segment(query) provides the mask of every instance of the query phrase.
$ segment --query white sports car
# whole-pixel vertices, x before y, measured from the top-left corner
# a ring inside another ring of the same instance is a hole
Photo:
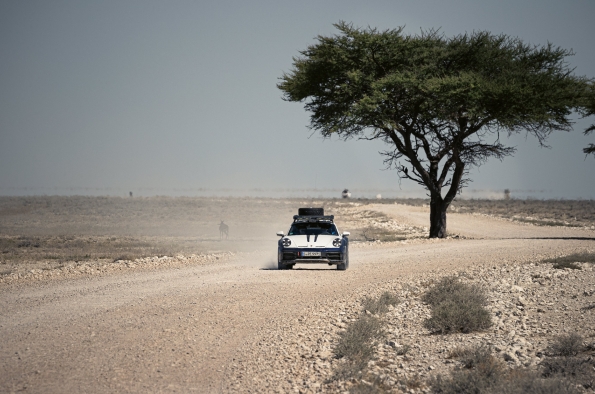
[[[287,235],[283,232],[276,232],[281,237],[278,243],[278,269],[292,269],[296,263],[326,263],[330,265],[336,265],[338,270],[346,270],[349,265],[348,240],[349,232],[339,233],[335,224],[333,215],[324,216],[324,208],[300,208],[297,215],[293,216],[294,220]]]

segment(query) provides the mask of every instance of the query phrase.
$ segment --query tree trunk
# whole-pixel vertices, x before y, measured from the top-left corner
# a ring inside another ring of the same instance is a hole
[[[430,209],[430,238],[446,238],[446,210],[448,206],[443,200],[440,196],[431,196]]]

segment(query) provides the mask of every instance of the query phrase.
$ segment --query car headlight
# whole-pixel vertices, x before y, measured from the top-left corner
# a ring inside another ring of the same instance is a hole
[[[291,240],[287,238],[283,238],[282,243],[284,247],[289,247],[291,244]]]
[[[337,238],[333,240],[333,246],[336,247],[340,247],[341,245],[341,239],[339,238]]]

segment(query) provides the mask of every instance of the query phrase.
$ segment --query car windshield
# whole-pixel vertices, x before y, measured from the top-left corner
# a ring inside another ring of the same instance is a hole
[[[338,235],[337,229],[335,225],[331,223],[294,223],[291,227],[289,231],[288,235]]]

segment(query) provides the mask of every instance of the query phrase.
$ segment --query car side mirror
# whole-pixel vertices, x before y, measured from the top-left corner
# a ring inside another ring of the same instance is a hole
[[[282,237],[286,236],[285,235],[283,231],[279,231],[281,232],[277,232],[276,235]]]
[[[348,237],[350,234],[350,232],[343,232],[342,235],[344,237]]]

